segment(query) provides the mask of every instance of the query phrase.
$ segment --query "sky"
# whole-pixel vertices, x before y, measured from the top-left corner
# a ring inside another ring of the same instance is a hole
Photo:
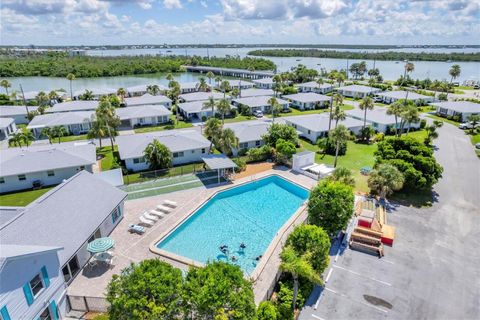
[[[1,0],[0,45],[111,45],[160,44],[208,44],[231,43],[251,44],[260,43],[301,44],[480,44],[480,0],[242,0]]]

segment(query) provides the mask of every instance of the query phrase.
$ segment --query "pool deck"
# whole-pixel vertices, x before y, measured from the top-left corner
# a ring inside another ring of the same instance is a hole
[[[96,266],[91,269],[85,266],[68,287],[68,294],[72,296],[104,297],[107,286],[114,274],[119,274],[121,270],[133,263],[137,263],[147,259],[158,258],[182,269],[188,269],[187,265],[158,255],[150,251],[149,247],[158,240],[159,236],[168,232],[186,218],[207,199],[217,192],[227,188],[272,174],[276,174],[288,179],[308,189],[316,185],[317,181],[303,175],[292,172],[285,168],[276,168],[253,175],[237,179],[232,183],[197,188],[179,191],[161,195],[125,201],[124,216],[122,220],[109,236],[115,240],[114,257],[115,255],[113,266],[109,268],[101,266]],[[289,220],[290,224],[286,229],[284,234],[275,238],[267,250],[272,255],[265,254],[266,264],[254,283],[255,300],[259,304],[271,289],[271,285],[276,276],[280,262],[279,255],[287,234],[293,229],[293,225],[300,223],[305,219],[306,213],[302,211],[294,221]],[[169,214],[155,223],[154,227],[148,228],[144,235],[131,234],[127,230],[129,224],[139,222],[138,218],[143,211],[153,209],[167,199],[178,202],[178,207]]]

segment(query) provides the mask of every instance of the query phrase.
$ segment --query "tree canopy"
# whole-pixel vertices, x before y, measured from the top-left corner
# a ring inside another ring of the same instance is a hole
[[[144,156],[146,161],[149,165],[152,170],[169,168],[172,164],[172,155],[170,151],[166,146],[162,144],[155,138],[151,143],[149,143],[144,151]]]
[[[289,125],[283,124],[274,123],[268,128],[268,132],[262,137],[266,144],[272,147],[276,147],[277,140],[282,139],[290,142],[296,145],[298,140],[298,135],[295,129]]]

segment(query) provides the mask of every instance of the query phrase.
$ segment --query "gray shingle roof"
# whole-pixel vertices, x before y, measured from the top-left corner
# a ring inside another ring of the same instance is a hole
[[[203,100],[207,100],[211,97],[216,100],[223,99],[223,93],[215,92],[194,92],[192,93],[182,94],[178,97],[186,102],[197,101]],[[228,94],[227,96],[226,94],[226,98],[229,98]]]
[[[146,92],[147,90],[147,88],[150,84],[149,85],[145,84],[141,85],[139,85],[128,87],[126,89],[126,91],[131,93],[136,92]],[[159,88],[161,90],[168,90],[166,89],[168,88],[163,85],[156,83],[154,83],[150,85],[155,85],[156,84]]]
[[[303,92],[301,93],[286,95],[282,96],[282,97],[290,100],[297,101],[303,103],[330,101],[331,99],[329,96],[323,95],[317,93],[311,92]]]
[[[229,158],[226,155],[222,154],[211,154],[209,155],[202,156],[202,159],[209,168],[213,170],[230,168],[234,168],[238,166]]]
[[[116,94],[117,92],[117,90],[112,88],[90,88],[88,89],[78,90],[73,93],[73,95],[74,97],[79,96],[83,94],[88,90],[92,92],[92,95],[96,96],[109,95]]]
[[[252,97],[248,97],[244,98],[233,99],[233,101],[239,104],[245,105],[251,108],[254,107],[260,107],[269,105],[268,100],[272,98],[271,96],[256,96]],[[277,102],[280,104],[284,105],[285,104],[289,104],[289,102],[285,100],[278,98],[277,97]]]
[[[23,207],[12,207],[0,206],[0,227],[9,222],[9,221],[13,219],[23,212],[25,208]]]
[[[264,78],[252,80],[253,83],[266,84],[272,84],[274,83],[273,78],[273,77],[269,78]]]
[[[302,127],[315,132],[323,132],[328,131],[329,119],[329,113],[323,113],[321,114],[313,114],[296,116],[292,116],[283,118],[287,123],[295,124]],[[350,129],[351,128],[360,127],[364,125],[362,121],[347,117],[345,121],[338,122]],[[335,125],[335,121],[332,121],[332,129]]]
[[[54,145],[36,146],[31,146],[27,148],[9,148],[2,151],[0,157],[0,176],[4,177],[14,175],[58,169],[91,165],[96,162],[96,150],[93,144],[76,145],[74,144],[52,144]]]
[[[98,106],[99,102],[97,101],[91,101],[73,100],[75,101],[71,101],[59,103],[54,105],[50,108],[46,109],[47,114],[48,113],[65,112],[78,111],[88,111],[95,110]]]
[[[190,89],[190,90],[192,89],[196,89],[199,84],[199,82],[184,82],[182,83],[178,83],[180,84],[180,88],[183,90]]]
[[[0,252],[0,271],[5,263],[9,258],[15,258],[22,257],[30,255],[35,254],[52,251],[53,250],[57,251],[64,249],[61,247],[44,246],[28,245],[2,245]]]
[[[133,106],[153,104],[161,104],[170,103],[173,101],[167,97],[162,95],[158,95],[154,96],[148,93],[147,93],[139,97],[137,97],[125,98],[124,101],[127,106]]]
[[[163,116],[167,115],[168,116],[172,114],[167,108],[162,105],[140,105],[140,106],[120,108],[116,109],[116,113],[118,117],[122,120],[132,119],[136,118],[153,117]]]
[[[254,84],[251,82],[245,80],[235,79],[230,79],[232,80],[227,80],[229,83],[231,87],[239,87],[241,85],[243,87],[248,86],[253,87]]]
[[[193,101],[189,102],[181,103],[178,104],[178,108],[188,113],[196,113],[200,112],[205,111],[205,112],[211,110],[211,108],[205,108],[204,105],[207,101],[205,100],[201,101]]]
[[[248,89],[242,89],[240,93],[242,98],[256,96],[272,96],[274,95],[274,91],[270,89],[261,89],[252,88]]]
[[[478,103],[471,102],[467,101],[446,101],[444,102],[440,102],[432,103],[432,105],[443,108],[449,109],[457,112],[464,113],[480,113],[480,104]]]
[[[9,117],[21,115],[25,115],[27,114],[26,109],[24,105],[20,106],[10,106],[4,105],[6,106],[0,106],[0,117]],[[34,111],[38,108],[29,106],[28,109],[30,111]]]
[[[296,86],[301,87],[316,89],[321,88],[328,89],[333,87],[332,84],[326,83],[324,83],[320,85],[316,82],[315,81],[311,81],[309,82],[301,83],[296,85]]]
[[[233,123],[229,123],[224,125],[225,128],[229,128],[233,130],[240,143],[252,141],[257,141],[262,139],[262,135],[266,134],[269,128],[272,123],[272,120],[253,120],[251,121],[245,121]],[[284,123],[283,118],[279,118],[275,119],[275,123]]]
[[[388,115],[385,108],[375,108],[375,109],[367,111],[367,122],[374,122],[379,124],[390,125],[395,124],[395,117],[392,115]],[[364,115],[364,110],[356,109],[346,111],[347,116],[355,118],[363,121]],[[398,117],[398,122],[400,122],[402,118]]]
[[[381,92],[377,94],[379,96],[388,98],[401,99],[405,99],[407,91],[384,91],[386,92]],[[428,99],[432,99],[433,97],[420,94],[413,92],[408,92],[408,99],[413,100]]]
[[[132,158],[142,157],[145,149],[149,143],[156,139],[163,144],[172,152],[176,152],[202,148],[208,148],[210,145],[210,141],[208,140],[196,130],[189,129],[187,130],[168,130],[129,135],[124,135],[116,137],[119,152],[121,160]]]
[[[34,245],[60,247],[64,248],[59,254],[60,263],[64,264],[96,230],[105,219],[109,217],[113,209],[126,198],[126,193],[85,171],[82,171],[45,194],[27,206],[22,214],[12,221],[0,228],[0,240],[1,244],[18,245]]]
[[[349,91],[361,93],[368,93],[372,92],[373,93],[381,91],[381,89],[376,88],[368,86],[358,85],[350,85],[346,86],[343,86],[336,89],[339,91]]]
[[[38,128],[51,127],[59,125],[67,125],[85,123],[91,123],[95,113],[92,111],[71,111],[73,112],[50,113],[42,115],[38,115],[34,117],[28,126],[29,129]]]
[[[9,126],[13,123],[14,123],[14,119],[12,118],[2,118],[4,117],[0,118],[0,128],[5,128]]]

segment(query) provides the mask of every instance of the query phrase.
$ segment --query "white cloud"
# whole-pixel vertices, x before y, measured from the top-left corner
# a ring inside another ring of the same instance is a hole
[[[200,5],[205,8],[208,8],[208,5],[206,1],[200,1]]]
[[[181,9],[183,7],[181,2],[179,1],[181,0],[163,0],[163,5],[168,9]]]

